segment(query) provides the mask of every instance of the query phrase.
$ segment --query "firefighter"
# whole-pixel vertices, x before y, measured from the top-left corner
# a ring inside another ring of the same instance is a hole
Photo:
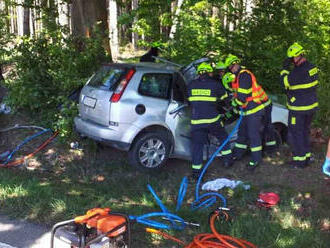
[[[292,168],[303,168],[308,165],[311,157],[311,149],[309,135],[310,137],[310,127],[314,114],[318,109],[318,104],[316,90],[318,83],[318,70],[316,66],[308,62],[304,55],[306,50],[298,43],[294,43],[287,49],[287,57],[283,63],[283,68],[281,72],[281,81],[283,84],[287,94],[287,106],[289,110],[288,129],[288,136],[293,155]],[[290,72],[290,66],[293,62],[294,67]]]
[[[209,64],[204,62],[198,66],[197,71],[199,77],[191,82],[188,87],[188,101],[190,102],[192,109],[191,124],[192,146],[192,175],[194,179],[198,178],[202,169],[203,155],[203,146],[207,143],[208,135],[211,134],[217,138],[220,142],[224,141],[228,136],[224,128],[224,126],[220,118],[221,116],[217,109],[217,101],[226,93],[221,84],[212,78],[213,67]],[[232,152],[228,143],[226,144],[221,152],[225,167],[230,167],[232,164]]]
[[[241,109],[240,115],[243,115],[241,124],[238,131],[238,138],[235,144],[234,152],[234,159],[238,160],[244,155],[249,145],[251,152],[251,158],[247,166],[247,170],[253,171],[261,163],[262,157],[262,142],[263,120],[265,113],[265,106],[263,103],[267,102],[268,98],[265,92],[257,82],[254,74],[250,71],[240,66],[240,61],[238,57],[234,55],[229,55],[226,59],[226,64],[231,72],[235,75],[235,79],[231,84],[234,94],[234,104],[237,104]]]

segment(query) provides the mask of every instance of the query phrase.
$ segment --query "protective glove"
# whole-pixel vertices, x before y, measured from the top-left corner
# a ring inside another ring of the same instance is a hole
[[[326,159],[324,163],[322,169],[323,167],[323,173],[327,175],[328,176],[330,176],[330,158],[325,157],[327,158]]]
[[[226,119],[230,119],[232,117],[232,113],[230,112],[226,112],[225,115]],[[233,111],[232,109],[231,111]]]
[[[283,62],[283,64],[282,69],[285,70],[289,70],[290,68],[290,66],[292,62],[292,58],[286,58]]]

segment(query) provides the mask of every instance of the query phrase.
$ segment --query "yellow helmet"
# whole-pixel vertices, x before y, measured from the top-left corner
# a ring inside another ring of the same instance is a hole
[[[213,68],[212,67],[209,63],[204,62],[200,64],[199,64],[197,68],[197,74],[209,73],[213,72]]]
[[[231,65],[236,63],[240,63],[240,59],[236,56],[231,54],[229,54],[225,61],[226,68],[227,67],[231,66]]]
[[[287,57],[291,58],[296,57],[304,53],[305,53],[305,51],[301,45],[296,42],[294,43],[288,48],[287,53]]]
[[[227,68],[226,64],[222,61],[220,61],[216,63],[215,68],[215,69],[220,70],[225,70]]]
[[[226,72],[222,78],[222,82],[224,86],[227,90],[231,90],[231,86],[230,88],[229,83],[232,83],[235,79],[236,78],[235,74],[231,73],[232,72],[227,72],[227,74]]]

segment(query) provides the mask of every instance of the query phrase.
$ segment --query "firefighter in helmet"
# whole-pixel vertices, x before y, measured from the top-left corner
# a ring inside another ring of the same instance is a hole
[[[221,116],[217,109],[217,101],[226,94],[226,92],[221,84],[217,81],[213,79],[213,69],[210,64],[203,62],[197,67],[198,78],[191,82],[188,87],[188,100],[192,109],[191,124],[192,146],[191,152],[192,154],[192,176],[197,179],[202,169],[203,157],[203,147],[207,142],[208,134],[215,136],[220,142],[224,141],[228,136],[224,128],[224,124],[221,120]],[[230,167],[232,164],[232,152],[228,143],[221,152],[224,162],[224,167]]]
[[[281,72],[281,81],[287,93],[287,106],[289,110],[288,131],[288,137],[292,150],[293,155],[292,160],[292,164],[293,168],[303,168],[308,165],[311,157],[310,132],[310,128],[313,117],[318,108],[318,103],[316,89],[318,82],[318,70],[316,66],[307,61],[304,55],[305,51],[301,45],[295,42],[287,49],[287,57],[283,63],[283,68]],[[291,70],[290,70],[292,63],[295,67]]]

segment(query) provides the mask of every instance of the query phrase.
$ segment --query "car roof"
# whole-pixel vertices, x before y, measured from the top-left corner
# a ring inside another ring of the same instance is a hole
[[[179,68],[175,66],[164,63],[145,62],[140,62],[136,63],[110,63],[104,64],[102,65],[109,66],[121,67],[130,68],[134,68],[142,70],[145,69],[151,69],[159,71],[159,70],[171,73],[180,71],[179,70]]]

